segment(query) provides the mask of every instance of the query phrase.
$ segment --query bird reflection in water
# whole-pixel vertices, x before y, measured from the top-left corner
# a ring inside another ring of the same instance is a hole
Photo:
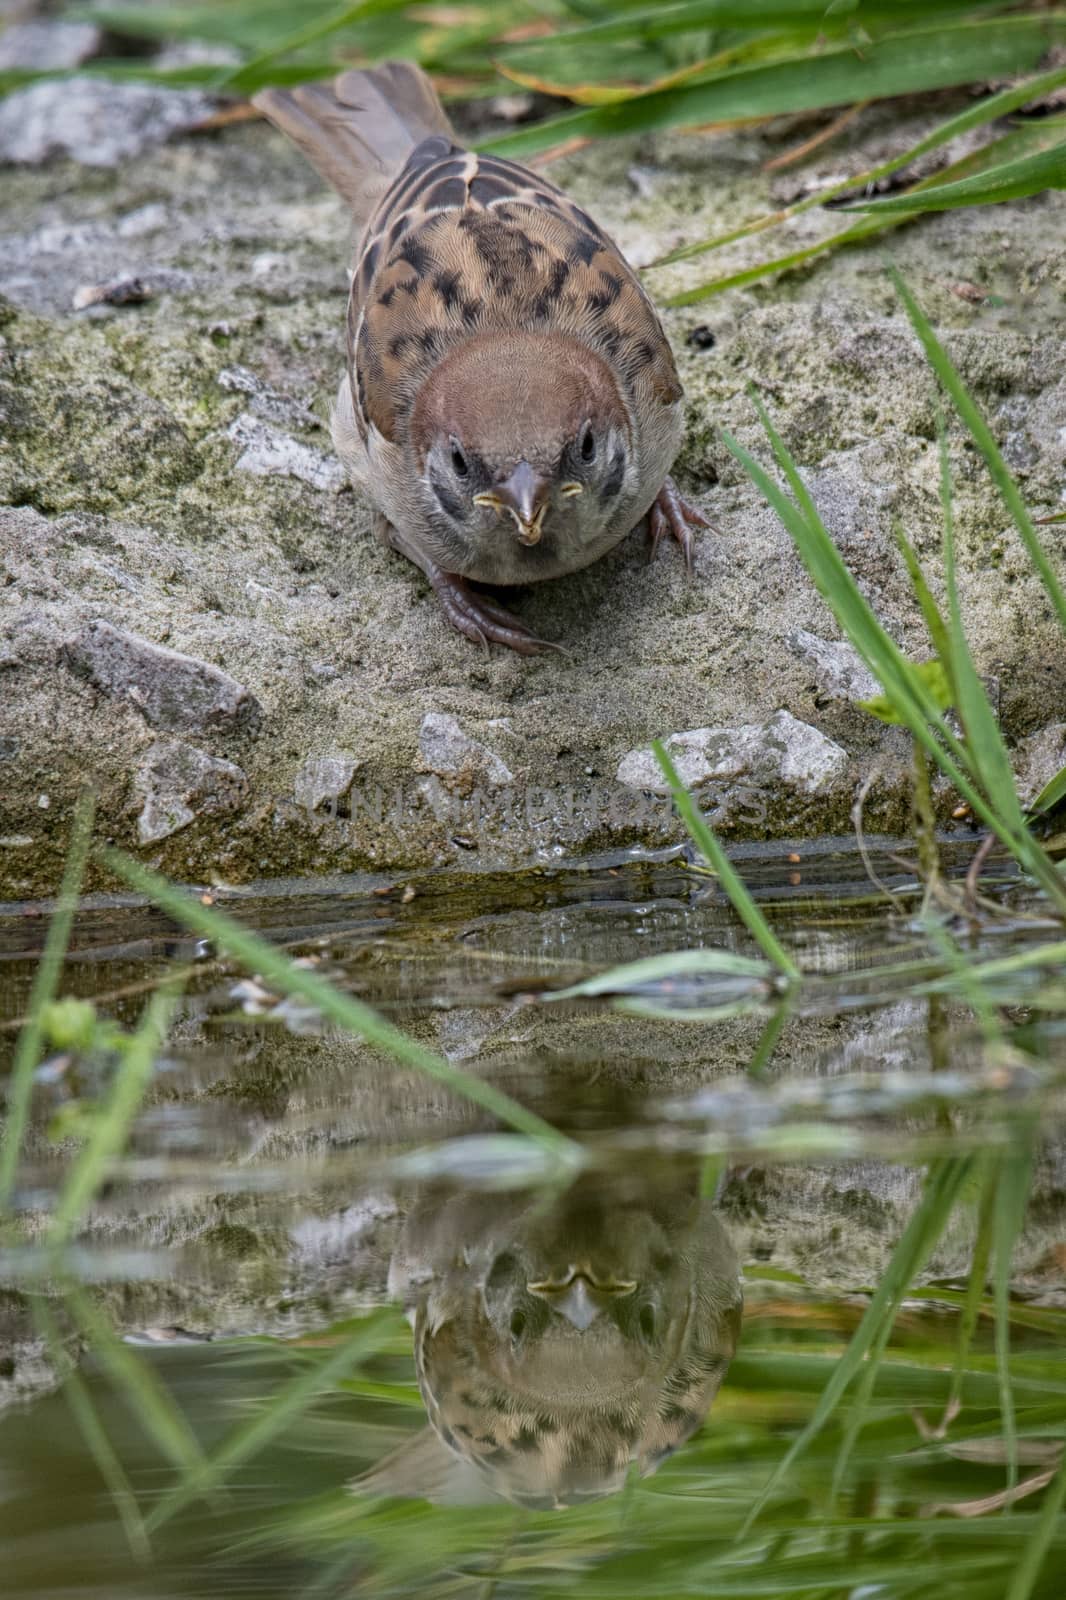
[[[699,1196],[697,1179],[585,1178],[561,1196],[424,1190],[409,1213],[390,1266],[390,1290],[406,1309],[414,1330],[416,1369],[431,1426],[356,1483],[356,1490],[427,1498],[452,1505],[502,1498],[535,1509],[562,1508],[620,1490],[633,1462],[647,1476],[702,1424],[736,1347],[743,1305],[737,1259],[711,1199]]]

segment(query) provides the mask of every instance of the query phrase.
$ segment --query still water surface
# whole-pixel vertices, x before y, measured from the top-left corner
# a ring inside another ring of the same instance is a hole
[[[850,846],[826,842],[748,851],[743,872],[807,978],[787,1004],[770,981],[678,973],[593,1000],[553,1003],[550,993],[620,963],[683,948],[758,953],[712,883],[679,855],[519,876],[287,885],[219,901],[463,1069],[490,1079],[578,1142],[583,1169],[565,1181],[530,1142],[509,1136],[443,1086],[384,1061],[139,905],[100,904],[81,914],[62,989],[130,1027],[164,974],[186,965],[190,978],[127,1152],[61,1262],[42,1275],[41,1235],[87,1113],[106,1090],[109,1060],[55,1050],[41,1071],[18,1195],[20,1219],[0,1258],[0,1593],[15,1600],[313,1595],[420,1596],[640,1595],[1007,1596],[1042,1538],[1029,1594],[1066,1593],[1066,1534],[1052,1504],[1066,1428],[1066,1172],[1061,1131],[1066,1040],[1063,964],[987,978],[976,1003],[951,988],[952,950],[987,963],[1054,934],[1038,902],[1005,870],[979,915],[944,908],[931,932],[899,851],[880,844],[871,863],[894,901],[878,896]],[[932,1220],[884,1330],[884,1348],[821,1418],[819,1400],[920,1215]],[[5,1069],[44,933],[44,918],[23,907],[0,920],[0,1068]],[[993,1248],[970,1310],[974,1335],[957,1359],[972,1258],[1031,1179],[1031,1201],[1000,1290],[1011,1327],[996,1359]],[[222,1451],[226,1467],[181,1495],[182,1475]]]

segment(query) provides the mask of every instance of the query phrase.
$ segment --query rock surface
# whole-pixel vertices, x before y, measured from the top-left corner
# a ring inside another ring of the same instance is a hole
[[[101,79],[72,79],[37,83],[13,92],[0,101],[0,161],[38,166],[61,154],[89,166],[114,168],[141,155],[145,150],[203,121],[214,109],[210,98],[195,91],[129,84],[118,86]]]
[[[50,159],[5,170],[0,256],[0,730],[0,897],[44,895],[57,885],[75,790],[91,774],[117,842],[136,848],[143,801],[135,778],[159,732],[176,732],[247,775],[247,793],[236,810],[206,811],[150,848],[173,876],[232,879],[447,863],[505,865],[675,839],[661,801],[654,822],[615,776],[625,755],[683,730],[763,730],[780,711],[833,748],[831,782],[772,773],[761,806],[732,808],[734,836],[846,830],[856,785],[877,772],[864,806],[869,831],[907,826],[907,740],[854,707],[870,688],[781,527],[718,437],[723,425],[763,462],[770,453],[745,389],[759,385],[834,537],[879,618],[915,661],[931,652],[892,534],[899,519],[942,596],[934,383],[883,271],[884,239],[664,316],[689,401],[678,479],[718,530],[700,535],[692,578],[671,549],[650,566],[640,529],[593,568],[510,599],[533,629],[568,652],[532,659],[477,649],[448,628],[420,572],[374,540],[372,507],[344,485],[329,444],[327,415],[341,365],[348,227],[343,206],[280,138],[256,122],[193,135],[203,96],[75,79],[0,100],[0,159]],[[1066,196],[937,215],[890,234],[890,248],[993,426],[1034,516],[1058,511],[1064,492]],[[764,162],[794,140],[786,126],[608,142],[553,164],[552,173],[640,259],[753,219],[773,204]],[[1063,716],[1066,650],[1011,524],[962,428],[951,421],[961,603],[981,676],[999,682],[1002,724],[1013,749]],[[420,746],[427,716],[450,718],[511,775],[493,795],[522,801],[464,821],[464,779],[430,772]],[[806,187],[913,143],[934,115],[872,108],[850,124],[847,150],[820,150],[789,179]],[[752,264],[787,241],[765,233],[647,277],[660,297]],[[186,659],[185,684],[230,683],[218,712],[148,720],[176,667],[167,653]],[[309,759],[350,752],[359,762],[358,794],[346,819],[307,775]],[[78,288],[138,278],[152,293],[141,303],[72,309]],[[815,208],[794,220],[787,248],[815,242],[840,222]],[[141,641],[115,656],[91,630],[98,624]],[[1042,529],[1051,558],[1062,564],[1063,529]]]
[[[143,845],[157,843],[184,828],[200,816],[237,811],[246,795],[247,784],[244,772],[231,762],[210,757],[200,750],[176,740],[164,740],[151,746],[136,774],[134,785],[145,801],[138,820],[138,838]]]
[[[136,708],[152,727],[169,731],[234,732],[258,726],[261,708],[247,690],[227,673],[207,663],[157,645],[97,619],[60,652],[63,664],[111,697],[124,700]]]

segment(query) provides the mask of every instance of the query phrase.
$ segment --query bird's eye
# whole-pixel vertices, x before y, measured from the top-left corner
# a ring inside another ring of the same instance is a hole
[[[451,444],[451,460],[454,471],[460,477],[466,477],[469,472],[469,466],[466,456],[457,442],[453,440]]]
[[[527,1320],[524,1314],[520,1311],[515,1311],[510,1320],[510,1330],[512,1337],[516,1340],[520,1340],[527,1326]]]
[[[590,424],[586,423],[580,442],[580,452],[583,462],[590,463],[595,459],[596,451],[596,441]]]
[[[646,1305],[641,1310],[639,1316],[639,1324],[642,1335],[650,1342],[654,1338],[656,1329],[656,1321],[654,1309],[651,1305]]]

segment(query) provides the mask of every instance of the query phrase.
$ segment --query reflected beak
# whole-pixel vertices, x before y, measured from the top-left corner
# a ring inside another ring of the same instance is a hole
[[[526,461],[521,460],[508,478],[495,486],[493,493],[496,504],[512,516],[516,524],[520,543],[529,547],[537,544],[541,538],[543,520],[548,504],[550,480],[536,472]]]
[[[585,1332],[602,1314],[613,1300],[632,1293],[636,1286],[635,1282],[618,1280],[597,1281],[585,1262],[579,1268],[571,1267],[565,1280],[557,1282],[550,1280],[527,1283],[530,1292],[547,1301],[555,1311],[580,1332]]]

